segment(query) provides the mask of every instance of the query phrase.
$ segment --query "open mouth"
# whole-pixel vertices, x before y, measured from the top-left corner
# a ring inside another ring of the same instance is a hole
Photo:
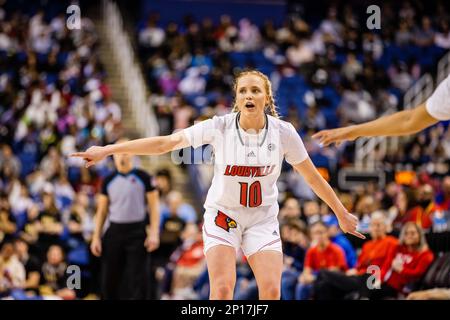
[[[245,105],[246,108],[250,109],[255,107],[255,105],[251,102],[247,102]]]

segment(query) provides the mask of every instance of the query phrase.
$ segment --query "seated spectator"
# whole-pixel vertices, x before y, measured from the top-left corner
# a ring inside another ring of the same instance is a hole
[[[183,195],[178,191],[171,191],[167,196],[167,207],[163,203],[161,210],[161,223],[163,224],[166,219],[171,216],[177,216],[181,218],[185,223],[195,223],[197,220],[197,215],[193,207],[189,203],[184,202]]]
[[[319,203],[315,200],[309,200],[311,201],[306,201],[303,206],[303,211],[304,215],[306,218],[307,224],[310,226],[316,222],[321,220],[320,209]]]
[[[347,80],[351,82],[355,80],[357,76],[361,74],[363,70],[361,63],[357,60],[355,54],[351,53],[347,54],[347,59],[345,63],[343,64],[342,69],[342,73]]]
[[[308,41],[304,39],[300,39],[296,38],[294,45],[288,48],[286,52],[286,56],[290,65],[296,68],[300,67],[304,64],[311,63],[314,59],[314,53],[311,45]]]
[[[41,271],[41,284],[40,291],[41,295],[60,298],[60,299],[71,300],[76,297],[74,290],[67,288],[67,264],[65,260],[64,253],[61,247],[57,245],[53,245],[48,248],[46,260],[42,266]]]
[[[89,248],[87,242],[91,241],[94,228],[94,224],[93,217],[89,214],[87,206],[88,197],[81,193],[77,195],[76,200],[72,206],[70,212],[67,225],[68,237],[66,242],[66,246],[68,261],[73,264],[82,265],[86,266],[89,262]]]
[[[69,208],[74,199],[75,193],[68,179],[67,175],[68,174],[64,171],[59,174],[58,179],[54,182],[55,199],[56,205],[59,210],[64,211]]]
[[[353,123],[358,123],[367,121],[372,119],[376,116],[375,109],[373,103],[373,99],[371,93],[364,88],[360,82],[356,81],[350,83],[350,88],[344,90],[342,95],[342,99],[339,106],[339,111],[342,117],[341,121],[344,123],[350,122]]]
[[[45,256],[45,254],[51,245],[60,244],[61,242],[60,238],[63,232],[63,228],[62,219],[59,211],[56,207],[55,202],[53,191],[49,190],[43,193],[43,207],[40,211],[37,220],[39,227],[39,235],[38,242],[41,253],[41,257]]]
[[[366,282],[369,276],[368,271],[369,267],[377,267],[380,271],[386,260],[389,253],[395,250],[398,241],[393,237],[386,234],[387,224],[385,216],[379,212],[371,214],[370,227],[370,232],[371,240],[367,241],[363,246],[355,267],[351,269],[347,270],[345,274],[331,271],[323,271],[319,272],[318,277],[314,285],[314,297],[319,300],[342,299],[348,294],[356,292],[360,298],[369,296],[367,292],[368,288]]]
[[[13,290],[22,288],[25,283],[25,269],[15,253],[13,243],[8,241],[3,243],[0,253],[0,298],[2,297],[9,296]]]
[[[11,204],[11,209],[14,216],[17,222],[17,226],[18,232],[22,230],[26,222],[26,218],[28,210],[32,207],[34,203],[29,194],[28,187],[22,182],[18,184],[18,189],[16,193],[11,192],[9,197],[9,201]]]
[[[427,245],[422,228],[413,222],[407,222],[403,228],[400,235],[399,242],[395,249],[389,252],[381,270],[382,283],[380,290],[371,290],[370,295],[371,299],[395,298],[402,293],[406,293],[408,284],[409,286],[421,279],[434,259],[434,255]]]
[[[435,35],[434,42],[437,47],[445,49],[450,49],[450,30],[448,21],[442,20],[440,24],[440,30]]]
[[[170,283],[171,291],[174,299],[189,299],[196,298],[196,294],[193,292],[192,287],[197,279],[203,271],[205,266],[205,261],[203,251],[203,245],[201,233],[197,225],[192,223],[186,225],[181,235],[182,243],[180,247],[171,255],[171,262],[166,269],[166,280]]]
[[[185,95],[196,95],[203,94],[206,86],[206,80],[202,77],[200,69],[196,67],[190,67],[186,72],[186,76],[181,80],[179,84],[179,91]]]
[[[38,243],[37,243],[39,236],[39,232],[41,228],[39,221],[39,208],[37,204],[35,204],[27,211],[27,221],[22,232],[20,232],[20,237],[23,239],[33,247],[33,250],[38,250]]]
[[[309,239],[306,226],[303,222],[295,219],[290,219],[281,225],[281,236],[283,244],[284,264],[284,269],[282,274],[281,297],[282,300],[293,300],[298,277],[303,270],[303,265],[307,249],[309,246]]]
[[[46,180],[49,180],[54,178],[62,171],[64,171],[64,162],[59,152],[56,147],[50,147],[50,148],[47,154],[42,160],[40,164],[40,168],[43,173],[44,173]]]
[[[369,195],[363,195],[357,202],[355,206],[355,212],[359,217],[359,224],[358,228],[361,233],[365,234],[369,232],[369,230],[371,215],[377,208],[377,204],[373,196]]]
[[[9,241],[13,239],[15,234],[17,230],[16,220],[14,216],[10,211],[5,208],[0,208],[0,243],[4,242],[5,241]]]
[[[450,210],[450,176],[446,175],[442,180],[441,187],[441,192],[437,195],[436,199],[436,203],[439,204],[440,208],[444,210]]]
[[[22,166],[20,161],[14,154],[10,146],[6,144],[4,144],[1,149],[0,156],[0,172],[2,172],[5,168],[9,168],[11,171],[12,176],[18,177],[20,175]]]
[[[181,244],[181,235],[187,223],[182,218],[177,215],[177,211],[174,210],[170,211],[170,215],[161,220],[160,235],[160,244],[159,248],[152,252],[151,260],[151,269],[150,276],[152,280],[152,287],[150,288],[151,294],[155,296],[157,295],[156,290],[159,284],[159,282],[163,280],[164,268],[169,261],[169,259],[172,254]]]
[[[285,200],[283,205],[280,210],[279,214],[279,218],[280,222],[286,222],[289,220],[295,219],[299,220],[301,216],[301,209],[299,201],[294,197],[290,197]]]
[[[337,8],[334,6],[328,9],[327,18],[322,21],[319,28],[320,31],[323,35],[323,40],[327,43],[331,43],[337,46],[343,46],[343,33],[344,29],[342,24],[338,21],[337,14]]]
[[[356,252],[352,245],[348,239],[344,234],[339,227],[338,221],[334,215],[326,218],[328,219],[322,218],[323,222],[327,225],[328,229],[328,233],[330,238],[333,243],[337,245],[344,250],[347,266],[352,269],[356,264],[357,258]]]
[[[312,245],[307,251],[303,271],[299,276],[295,294],[295,300],[305,300],[310,298],[313,285],[319,271],[323,270],[334,271],[343,271],[347,270],[344,251],[338,246],[330,241],[327,231],[326,225],[323,222],[319,221],[311,225],[310,229]]]
[[[14,245],[16,254],[19,260],[25,268],[25,281],[22,287],[26,294],[31,296],[39,294],[40,272],[40,262],[38,258],[30,253],[28,244],[23,240],[19,238],[14,241]]]
[[[81,173],[81,178],[79,182],[75,184],[75,191],[78,192],[82,192],[86,194],[90,197],[93,198],[96,194],[100,192],[101,180],[95,171],[88,169],[84,166],[80,167]]]
[[[85,220],[88,219],[86,209],[78,200],[72,206],[70,212],[69,220],[67,225],[69,233],[71,238],[79,243],[84,243],[84,230]]]
[[[415,32],[414,35],[413,40],[416,45],[420,47],[426,47],[431,46],[434,42],[434,37],[435,33],[432,27],[430,18],[426,16],[423,16],[421,24],[421,28],[417,27]]]
[[[393,229],[398,235],[403,225],[403,220],[409,208],[409,203],[411,202],[408,198],[408,194],[404,190],[400,190],[395,197],[393,205],[387,210],[387,215]]]
[[[147,23],[146,27],[142,29],[139,33],[138,40],[139,38],[139,44],[146,48],[153,48],[151,49],[157,48],[162,45],[165,39],[165,34],[164,30],[156,25],[155,19],[150,18]]]
[[[235,42],[235,47],[236,51],[251,51],[258,50],[260,47],[261,38],[259,30],[257,26],[251,23],[250,19],[244,18],[239,21],[239,25],[238,38],[236,44]]]
[[[410,221],[416,223],[425,230],[431,229],[433,222],[433,212],[439,209],[439,206],[435,204],[434,199],[434,192],[432,186],[428,184],[425,184],[417,189],[416,194],[416,199],[417,205],[407,211],[405,215],[402,220],[403,224]]]

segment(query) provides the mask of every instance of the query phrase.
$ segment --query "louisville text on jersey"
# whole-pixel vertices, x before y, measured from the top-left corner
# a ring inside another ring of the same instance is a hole
[[[227,176],[251,177],[261,177],[266,176],[272,173],[275,167],[275,165],[267,166],[247,166],[231,165],[227,165],[225,169],[224,175]]]

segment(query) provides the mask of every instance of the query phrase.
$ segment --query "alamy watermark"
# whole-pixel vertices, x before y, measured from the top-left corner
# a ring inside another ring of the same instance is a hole
[[[77,265],[69,265],[66,270],[66,274],[70,275],[67,278],[66,283],[66,287],[69,289],[76,290],[80,290],[81,288],[81,270],[79,266]]]
[[[370,265],[367,269],[366,273],[371,275],[367,278],[366,283],[366,285],[369,290],[380,289],[381,289],[381,271],[379,266],[375,265]]]
[[[69,14],[66,21],[66,25],[69,30],[77,30],[81,29],[81,10],[79,6],[77,5],[71,5],[66,9],[66,13]]]
[[[367,7],[366,13],[371,15],[367,18],[366,23],[366,25],[369,30],[380,30],[381,28],[381,10],[379,6],[375,5],[369,5],[371,6]]]

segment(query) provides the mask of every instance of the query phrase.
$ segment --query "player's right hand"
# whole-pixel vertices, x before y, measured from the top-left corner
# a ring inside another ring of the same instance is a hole
[[[353,235],[359,238],[363,239],[367,238],[364,235],[357,231],[358,219],[356,216],[350,213],[346,212],[345,214],[341,216],[337,216],[340,228],[344,233],[348,233]]]
[[[97,237],[93,237],[90,247],[92,254],[97,257],[100,257],[102,252],[102,248],[101,239]]]
[[[77,152],[70,155],[72,157],[80,157],[87,161],[86,165],[86,169],[93,165],[101,161],[108,156],[107,152],[106,147],[96,146],[94,146],[89,148],[84,152]]]
[[[353,135],[353,126],[348,126],[350,127],[336,128],[338,129],[323,130],[316,133],[311,138],[318,139],[321,146],[327,146],[334,143],[338,146],[340,144],[345,141],[354,141],[357,137]]]

